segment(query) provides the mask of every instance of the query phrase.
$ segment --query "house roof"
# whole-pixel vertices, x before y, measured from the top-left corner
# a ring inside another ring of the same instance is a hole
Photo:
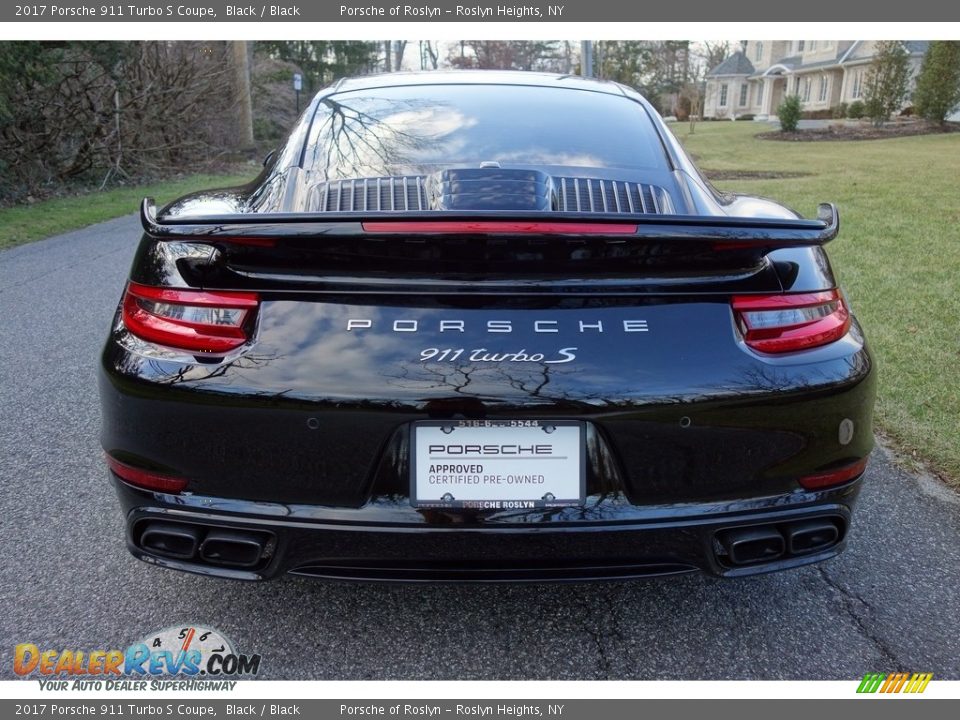
[[[854,62],[858,61],[869,60],[873,58],[872,46],[867,45],[862,41],[858,41],[841,60],[841,62]],[[921,55],[925,53],[929,45],[929,41],[901,41],[908,53],[912,55]]]
[[[737,51],[722,62],[708,73],[708,76],[749,75],[754,73],[754,67],[743,51]]]
[[[835,57],[813,62],[804,63],[802,55],[794,55],[776,60],[768,67],[762,70],[751,73],[750,79],[759,78],[766,75],[779,75],[785,72],[792,74],[832,67],[838,67],[849,64],[860,64],[868,61],[873,58],[872,50],[861,41],[856,41],[851,46],[841,49],[839,43]],[[929,45],[929,41],[902,41],[904,46],[911,55],[916,55],[925,53]],[[719,74],[715,70],[712,74]]]
[[[825,67],[838,65],[839,60],[835,58],[825,60],[801,64],[798,64],[794,69],[800,71],[810,69],[816,69]]]
[[[750,76],[754,78],[758,78],[767,75],[779,75],[785,71],[790,71],[801,64],[801,55],[795,55],[777,60],[768,67],[760,71],[757,71]]]

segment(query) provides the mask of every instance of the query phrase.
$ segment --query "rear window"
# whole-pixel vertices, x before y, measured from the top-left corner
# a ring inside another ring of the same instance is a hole
[[[318,180],[428,174],[449,167],[477,167],[484,162],[499,162],[503,167],[542,166],[597,168],[665,169],[662,145],[643,106],[624,97],[580,90],[506,85],[433,85],[384,88],[338,93],[322,100],[312,126],[304,166]]]

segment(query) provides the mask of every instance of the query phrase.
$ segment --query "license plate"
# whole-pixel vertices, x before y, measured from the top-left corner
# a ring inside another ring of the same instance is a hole
[[[478,421],[426,421],[413,423],[411,445],[411,502],[415,507],[490,510],[532,509],[582,505],[585,493],[585,426],[579,421],[482,420]]]

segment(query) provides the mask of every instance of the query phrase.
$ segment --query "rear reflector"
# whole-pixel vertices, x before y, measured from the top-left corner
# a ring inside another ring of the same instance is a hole
[[[840,339],[848,332],[850,325],[850,316],[841,293],[837,289],[824,292],[762,296],[737,296],[732,299],[732,304],[739,328],[747,345],[760,352],[776,354],[799,351],[824,345]]]
[[[248,341],[249,321],[260,303],[256,293],[230,292],[211,292],[147,286],[130,281],[123,302],[123,321],[128,330],[144,340],[175,348],[204,353],[220,353],[235,349]]]
[[[139,468],[120,462],[108,454],[106,457],[107,463],[112,472],[128,483],[143,488],[168,493],[178,493],[184,490],[189,482],[185,479]]]
[[[865,471],[867,463],[867,457],[856,462],[838,469],[801,478],[799,482],[802,487],[808,490],[818,490],[845,483],[856,478]]]
[[[362,223],[364,231],[370,233],[405,233],[409,234],[432,233],[457,234],[560,234],[583,235],[611,235],[636,234],[638,229],[637,224],[516,221],[378,221]]]

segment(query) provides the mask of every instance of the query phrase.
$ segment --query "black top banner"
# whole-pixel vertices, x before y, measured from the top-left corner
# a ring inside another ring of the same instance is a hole
[[[807,0],[791,3],[772,3],[767,0],[688,0],[682,3],[647,2],[625,3],[621,0],[556,0],[552,2],[456,3],[449,0],[421,0],[408,3],[378,0],[332,0],[290,1],[279,4],[228,2],[221,0],[193,0],[189,2],[106,3],[87,0],[59,0],[55,2],[3,4],[0,8],[0,22],[339,22],[577,22],[859,22],[955,22],[960,20],[960,3],[946,3],[941,0],[913,0],[909,3],[875,0],[866,11],[864,4],[850,0]],[[958,29],[943,27],[944,37],[956,35]]]

